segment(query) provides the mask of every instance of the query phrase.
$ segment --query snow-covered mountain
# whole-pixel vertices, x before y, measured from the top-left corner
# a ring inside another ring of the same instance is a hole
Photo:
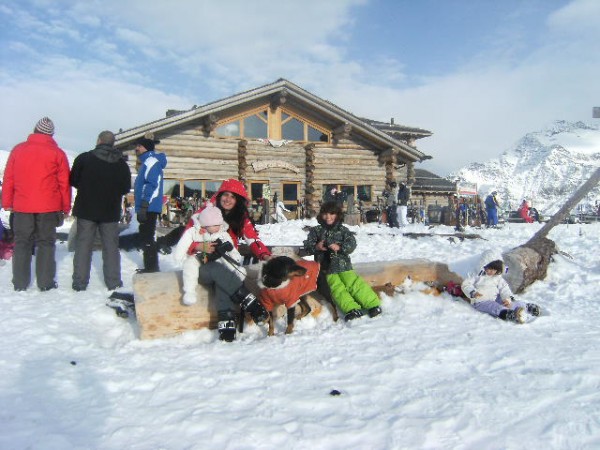
[[[528,133],[509,149],[496,158],[483,163],[472,163],[450,175],[451,179],[469,183],[477,183],[479,194],[486,195],[493,190],[497,190],[503,209],[517,209],[522,200],[526,199],[536,208],[546,214],[554,213],[578,187],[586,181],[600,164],[600,128],[596,125],[559,120],[540,131]],[[600,201],[600,186],[597,186],[580,205],[584,210],[591,209]]]

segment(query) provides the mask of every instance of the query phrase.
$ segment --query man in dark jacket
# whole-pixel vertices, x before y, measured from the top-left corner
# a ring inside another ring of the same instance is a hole
[[[410,198],[410,189],[405,182],[401,181],[399,187],[397,198],[398,202],[397,213],[400,227],[404,227],[408,224],[407,215],[407,205]]]
[[[75,160],[70,174],[70,185],[78,189],[72,213],[77,219],[73,265],[73,281],[72,288],[76,291],[86,290],[89,281],[94,240],[98,231],[101,238],[104,282],[110,291],[122,286],[118,223],[120,219],[122,197],[131,190],[131,175],[130,170],[120,151],[114,148],[115,135],[109,131],[104,131],[99,134],[96,149],[80,154]]]
[[[11,152],[6,165],[2,188],[2,204],[6,211],[11,211],[13,215],[11,228],[14,232],[15,244],[12,262],[13,276],[12,280],[15,291],[26,291],[31,281],[31,268],[32,254],[34,247],[36,254],[35,263],[37,286],[42,292],[58,287],[55,280],[56,270],[55,250],[56,234],[56,227],[62,225],[64,217],[71,209],[71,189],[69,185],[69,165],[66,155],[53,138],[54,132],[54,123],[46,116],[37,122],[33,132],[26,141],[16,146]]]

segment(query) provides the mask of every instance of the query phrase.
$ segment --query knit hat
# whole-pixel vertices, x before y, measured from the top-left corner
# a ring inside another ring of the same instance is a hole
[[[223,224],[223,217],[220,209],[214,206],[209,202],[207,206],[199,213],[198,217],[198,221],[201,226],[204,227],[214,226]]]
[[[155,144],[161,143],[160,142],[160,140],[158,140],[154,139],[154,134],[150,132],[146,132],[144,136],[139,138],[135,143],[142,146],[148,151],[153,151],[155,148]]]
[[[47,117],[43,117],[43,118],[39,120],[36,124],[34,131],[35,132],[52,136],[54,133],[55,128],[53,123],[52,120]]]
[[[231,192],[238,195],[242,197],[246,200],[249,200],[249,197],[245,187],[239,180],[233,179],[230,179],[223,181],[216,195],[217,196],[223,192]]]

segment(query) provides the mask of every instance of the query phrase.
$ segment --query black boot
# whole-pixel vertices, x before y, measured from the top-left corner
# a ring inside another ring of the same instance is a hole
[[[381,314],[382,312],[382,311],[381,307],[377,306],[377,307],[370,308],[368,311],[369,317],[372,318],[377,316]]]
[[[535,304],[531,303],[528,303],[527,306],[527,312],[533,316],[540,316],[541,312],[539,306]]]
[[[238,290],[231,296],[232,302],[239,304],[242,310],[249,313],[256,324],[261,324],[268,320],[268,314],[266,310],[258,300],[256,296],[249,291],[243,283]]]
[[[522,324],[526,319],[526,314],[524,308],[519,307],[518,309],[512,310],[507,309],[500,311],[499,318],[506,321],[510,321]]]
[[[345,315],[344,320],[347,321],[353,320],[359,318],[363,316],[363,312],[362,311],[358,309],[355,309],[350,311]]]
[[[143,260],[144,266],[143,270],[139,270],[138,273],[148,273],[159,272],[159,268],[158,249],[156,243],[152,242],[152,243],[144,245],[143,250]]]
[[[227,342],[231,342],[235,340],[236,336],[236,325],[234,313],[230,311],[218,311],[218,324],[219,340]]]

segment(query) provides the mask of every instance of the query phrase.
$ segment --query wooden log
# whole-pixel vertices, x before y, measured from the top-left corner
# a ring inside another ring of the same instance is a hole
[[[182,271],[133,275],[133,284],[136,314],[139,327],[140,339],[150,339],[174,336],[188,330],[196,330],[206,328],[215,329],[217,324],[217,306],[211,290],[201,285],[196,288],[197,304],[185,307],[181,302],[182,296]],[[411,259],[398,261],[355,264],[355,270],[372,286],[378,290],[385,289],[385,285],[394,286],[402,284],[409,275],[413,281],[436,282],[444,285],[449,281],[462,282],[462,278],[448,269],[447,265],[423,259]],[[314,317],[320,315],[324,306],[329,304],[317,293],[307,296]],[[253,293],[258,293],[257,279],[258,265],[247,266],[248,275],[245,284]],[[285,315],[285,308],[281,306],[275,310],[276,318]]]
[[[600,181],[600,168],[597,168],[590,178],[582,185],[552,217],[528,242],[507,252],[502,255],[503,261],[508,267],[508,272],[504,277],[514,293],[521,293],[531,284],[546,277],[548,267],[553,255],[557,253],[556,243],[546,237],[552,228],[563,221],[570,212]]]

